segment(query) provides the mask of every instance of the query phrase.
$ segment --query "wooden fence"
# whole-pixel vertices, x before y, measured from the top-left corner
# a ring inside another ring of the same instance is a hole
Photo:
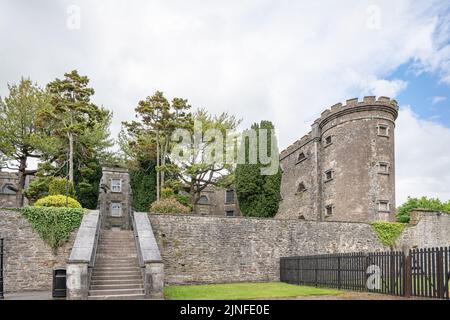
[[[380,293],[408,297],[412,296],[445,299],[449,299],[450,259],[450,248],[432,248],[428,249],[412,249],[407,256],[402,252],[396,251],[365,253],[357,253],[335,254],[280,258],[280,281],[300,285],[309,285],[319,287],[327,287],[348,290]]]

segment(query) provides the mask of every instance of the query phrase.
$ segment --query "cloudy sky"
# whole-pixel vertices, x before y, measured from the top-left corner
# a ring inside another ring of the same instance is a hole
[[[280,146],[284,148],[310,130],[310,125],[323,109],[350,98],[368,95],[382,95],[397,98],[401,107],[396,129],[397,203],[402,203],[408,195],[417,196],[424,195],[450,199],[450,1],[411,0],[365,1],[282,1],[253,0],[225,1],[122,1],[0,0],[0,96],[6,95],[7,83],[18,82],[21,76],[30,77],[42,85],[74,68],[89,78],[96,91],[95,102],[114,111],[113,135],[120,131],[120,122],[133,118],[133,110],[139,100],[160,89],[170,98],[177,96],[187,98],[194,107],[204,107],[213,112],[228,111],[243,118],[242,128],[262,119],[272,119],[279,131]]]

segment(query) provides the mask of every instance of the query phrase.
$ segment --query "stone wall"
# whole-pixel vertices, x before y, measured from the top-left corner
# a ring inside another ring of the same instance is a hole
[[[418,211],[420,210],[411,212],[411,221],[413,225],[407,227],[403,233],[397,241],[396,246],[398,249],[407,250],[414,248],[441,247],[450,246],[450,215],[445,213]]]
[[[74,232],[68,242],[63,246],[54,254],[51,249],[39,236],[32,228],[31,223],[19,213],[15,211],[0,209],[0,237],[4,239],[5,250],[4,267],[4,280],[5,292],[12,292],[42,290],[51,290],[52,286],[52,278],[53,268],[66,267],[66,261],[70,253],[76,232]]]
[[[279,280],[279,258],[285,256],[362,251],[379,251],[388,249],[379,243],[378,239],[369,224],[359,223],[322,222],[291,220],[246,218],[234,217],[229,218],[223,217],[194,216],[182,215],[162,215],[150,214],[150,219],[165,266],[165,281],[169,284],[204,283],[213,283],[247,281],[274,281]]]

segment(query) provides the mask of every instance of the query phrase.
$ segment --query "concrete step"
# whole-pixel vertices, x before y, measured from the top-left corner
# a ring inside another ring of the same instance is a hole
[[[145,295],[143,294],[118,294],[116,295],[110,295],[92,296],[88,296],[88,300],[136,300],[145,299]]]
[[[91,290],[107,290],[126,289],[139,289],[143,290],[143,285],[139,283],[135,283],[131,282],[133,283],[129,283],[109,284],[91,284],[90,289]]]
[[[123,271],[140,271],[140,268],[136,266],[123,266],[119,267],[101,266],[97,266],[97,264],[94,268],[94,272],[98,272]]]
[[[132,258],[125,260],[118,259],[114,259],[110,258],[112,259],[99,259],[95,261],[95,266],[100,265],[126,265],[137,264],[138,260],[133,258]]]
[[[132,267],[139,268],[139,265],[137,261],[134,261],[122,263],[112,261],[110,262],[96,262],[95,264],[95,268],[121,268]]]
[[[103,277],[114,276],[129,277],[136,276],[141,277],[141,275],[140,271],[107,271],[109,272],[96,271],[94,270],[92,274],[93,277]]]
[[[135,272],[137,273],[129,274],[113,274],[109,273],[105,274],[106,273],[97,274],[92,273],[92,280],[120,280],[133,279],[137,279],[142,280],[142,276],[141,273]]]
[[[121,253],[101,252],[97,252],[97,258],[104,259],[118,259],[122,258],[133,259],[137,259],[137,253]]]
[[[141,279],[137,280],[129,279],[111,279],[107,280],[91,280],[91,283],[90,281],[91,286],[96,285],[113,285],[118,284],[116,285],[125,284],[132,284],[141,285],[142,283]]]
[[[142,289],[108,289],[104,290],[89,290],[89,296],[99,296],[118,295],[129,295],[140,294],[144,294],[144,290]]]

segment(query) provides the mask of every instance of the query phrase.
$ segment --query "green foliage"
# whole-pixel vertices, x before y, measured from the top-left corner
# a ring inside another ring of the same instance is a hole
[[[280,167],[275,175],[261,175],[261,168],[265,167],[260,163],[258,158],[258,164],[238,164],[235,173],[235,182],[237,195],[240,209],[245,216],[258,217],[272,217],[277,213],[281,197],[280,193],[281,179],[281,171]],[[273,132],[274,128],[273,124],[268,121],[263,121],[259,124],[254,124],[251,128],[256,130],[260,129],[268,129],[268,136]],[[249,146],[247,141],[240,148],[245,148],[246,158],[249,159]],[[259,132],[257,133],[258,143],[257,153],[259,158]],[[272,150],[269,145],[266,150]],[[267,142],[270,143],[270,138]],[[279,156],[277,151],[276,156]]]
[[[172,188],[166,187],[161,190],[161,196],[163,199],[170,198],[175,196],[174,190]]]
[[[403,223],[408,223],[410,219],[410,214],[413,209],[421,209],[433,211],[437,211],[450,212],[450,200],[446,202],[443,202],[436,198],[426,198],[428,197],[414,198],[408,197],[407,201],[399,207],[397,209],[397,221]]]
[[[102,175],[102,169],[100,164],[98,160],[94,159],[91,161],[83,161],[84,163],[80,165],[79,169],[77,164],[74,174],[74,179],[76,186],[75,190],[76,192],[77,198],[80,202],[83,208],[93,209],[97,208],[99,193],[99,188],[100,182]],[[77,158],[76,165],[79,161]]]
[[[69,181],[66,179],[59,177],[53,177],[50,182],[48,186],[48,194],[51,195],[66,195],[66,189],[68,186],[68,194],[71,198],[75,196],[75,192],[74,188],[73,183]]]
[[[25,207],[20,210],[23,216],[29,220],[34,229],[40,236],[51,248],[55,250],[66,242],[72,232],[80,226],[84,211],[83,209],[46,207]]]
[[[62,195],[51,195],[53,196],[48,196],[40,199],[36,201],[34,205],[37,207],[66,207],[66,196]],[[67,204],[69,208],[82,208],[81,204],[76,200],[68,196],[67,200]]]
[[[172,197],[163,199],[153,202],[150,207],[150,212],[153,213],[181,213],[181,214],[185,213],[185,214],[190,212],[191,211],[189,207],[185,206],[176,200],[176,198]]]
[[[388,246],[392,248],[395,244],[396,241],[403,231],[406,226],[404,223],[392,222],[376,221],[371,224],[377,235],[383,245]]]
[[[30,200],[34,202],[35,201],[39,199],[48,195],[50,181],[52,177],[38,177],[38,178],[32,181],[24,192],[24,195]]]
[[[155,165],[153,161],[141,162],[138,168],[130,169],[130,183],[133,193],[133,208],[137,211],[145,212],[149,209],[150,204],[156,200],[156,176]]]
[[[177,201],[183,205],[187,207],[192,211],[193,209],[191,198],[189,195],[175,194],[174,196]]]

